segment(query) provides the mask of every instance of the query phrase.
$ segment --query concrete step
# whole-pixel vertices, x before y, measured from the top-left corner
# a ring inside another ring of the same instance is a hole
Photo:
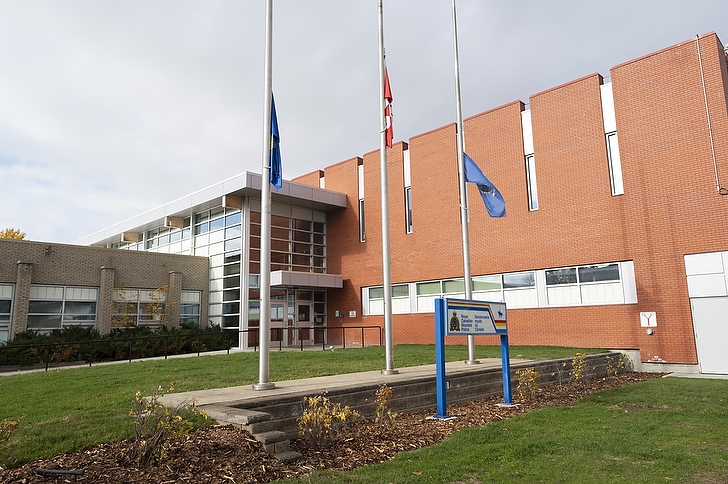
[[[286,433],[282,431],[270,431],[252,435],[255,439],[262,443],[266,452],[272,455],[279,460],[285,462],[293,462],[297,460],[301,457],[300,453],[295,452],[290,450],[290,441]]]
[[[250,409],[234,407],[223,405],[206,405],[199,408],[211,418],[220,422],[224,422],[242,426],[247,426],[253,424],[271,420],[271,415],[268,413]]]
[[[286,463],[292,463],[297,461],[303,456],[299,453],[294,451],[288,451],[274,454],[273,456],[280,461]]]

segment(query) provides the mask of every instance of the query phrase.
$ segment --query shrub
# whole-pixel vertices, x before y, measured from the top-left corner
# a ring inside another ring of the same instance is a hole
[[[22,416],[16,420],[6,419],[0,422],[0,462],[7,462],[12,464],[16,459],[11,456],[5,456],[5,443],[9,440],[11,436],[17,428],[23,418]]]
[[[606,371],[608,375],[613,376],[619,373],[632,372],[634,368],[633,362],[632,362],[630,356],[622,352],[616,359],[611,356],[606,356]]]
[[[388,424],[394,421],[399,414],[392,411],[390,407],[393,390],[385,384],[380,385],[375,395],[375,402],[377,403],[377,407],[375,411],[375,422],[382,424]]]
[[[312,448],[323,448],[332,444],[340,431],[360,418],[359,413],[339,403],[333,403],[323,395],[304,397],[302,415],[298,418],[299,430],[299,435],[308,441]]]
[[[540,376],[538,372],[533,367],[529,368],[516,370],[516,374],[518,379],[518,383],[516,388],[516,392],[520,400],[528,400],[533,398],[537,395],[539,388],[538,383]]]
[[[586,359],[586,355],[582,353],[576,353],[574,358],[572,361],[572,366],[570,374],[574,381],[579,382],[585,380],[588,376],[588,365]]]
[[[187,433],[193,429],[194,425],[193,419],[199,415],[206,417],[204,413],[199,411],[194,401],[190,403],[184,402],[173,408],[166,407],[158,401],[163,392],[161,385],[155,394],[146,398],[142,397],[141,392],[137,391],[134,396],[134,407],[130,414],[134,417],[135,429],[135,438],[128,451],[128,458],[131,462],[144,467],[163,459],[168,441],[178,435]],[[174,381],[170,385],[170,392],[174,392]]]
[[[226,350],[230,347],[228,335],[218,326],[212,325],[203,329],[195,327],[172,328],[162,327],[156,331],[146,327],[135,327],[115,329],[106,335],[99,335],[93,328],[67,327],[44,334],[28,331],[17,335],[5,345],[0,344],[0,365],[28,365],[43,364],[46,360],[46,352],[48,352],[48,360],[55,363],[78,360],[80,354],[84,360],[102,361],[159,356],[190,353],[199,351]],[[13,346],[24,346],[17,349]]]

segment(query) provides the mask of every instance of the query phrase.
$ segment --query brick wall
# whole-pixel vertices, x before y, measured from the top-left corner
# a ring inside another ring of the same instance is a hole
[[[693,39],[610,69],[624,182],[624,195],[612,196],[600,96],[601,75],[593,74],[529,97],[540,209],[529,212],[521,124],[522,104],[519,100],[464,120],[465,149],[506,198],[507,218],[490,219],[474,186],[469,186],[471,273],[477,275],[629,260],[634,261],[638,304],[509,310],[510,344],[543,344],[640,349],[643,361],[695,364],[697,360],[683,258],[685,254],[726,250],[725,223],[728,200],[717,192],[696,40]],[[401,142],[388,150],[389,202],[392,283],[396,283],[463,276],[463,265],[457,172],[455,125],[451,124],[409,139],[413,208],[413,234],[405,234]],[[381,219],[379,185],[379,151],[364,154],[367,241],[358,242],[356,158],[325,168],[326,188],[349,194],[350,207],[328,217],[329,271],[345,275],[345,289],[329,293],[329,310],[356,310],[358,316],[343,323],[355,325],[383,324],[383,316],[361,317],[361,287],[381,284]],[[720,183],[728,184],[728,70],[722,46],[715,33],[699,38]],[[394,343],[421,343],[434,341],[433,314],[393,315]],[[659,324],[649,337],[639,323],[640,311],[657,311]],[[330,313],[329,324],[338,321]]]
[[[172,282],[182,290],[202,290],[201,325],[205,325],[207,321],[207,304],[209,287],[209,258],[182,255],[132,251],[28,241],[0,239],[0,283],[18,284],[19,267],[29,267],[31,284],[107,287],[109,283],[101,284],[110,277],[109,272],[113,271],[113,285],[131,288],[157,288],[171,283],[169,274],[174,273],[177,280]],[[24,330],[27,317],[27,304],[14,304],[13,319],[11,323],[11,333]],[[99,331],[107,327],[107,322],[102,320],[103,313],[109,311],[111,295],[99,293]],[[16,287],[16,300],[25,293],[26,289]]]

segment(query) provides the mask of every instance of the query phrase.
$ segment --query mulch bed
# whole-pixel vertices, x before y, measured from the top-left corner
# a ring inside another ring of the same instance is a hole
[[[535,398],[510,408],[496,406],[503,401],[502,396],[466,403],[448,405],[448,413],[457,418],[445,421],[428,419],[436,410],[400,415],[390,424],[382,425],[363,420],[340,433],[335,444],[325,449],[312,449],[304,440],[294,440],[291,444],[292,449],[303,454],[302,460],[292,464],[281,463],[263,450],[262,446],[248,433],[229,425],[215,426],[182,436],[170,445],[165,459],[155,465],[143,468],[136,467],[126,459],[130,441],[91,447],[79,452],[31,462],[19,468],[0,470],[0,483],[90,482],[171,484],[183,482],[200,483],[263,483],[288,477],[305,475],[317,469],[349,469],[389,460],[399,452],[425,447],[444,440],[458,430],[503,420],[545,406],[569,406],[578,400],[595,392],[663,376],[658,373],[627,373],[603,378],[597,378],[583,382],[549,386],[539,390]],[[37,468],[58,469],[85,469],[84,476],[39,476],[33,470]]]

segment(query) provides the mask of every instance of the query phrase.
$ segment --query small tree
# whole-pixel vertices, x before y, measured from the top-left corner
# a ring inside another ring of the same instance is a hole
[[[12,228],[7,228],[0,231],[0,239],[6,239],[23,240],[27,234],[20,230]]]

